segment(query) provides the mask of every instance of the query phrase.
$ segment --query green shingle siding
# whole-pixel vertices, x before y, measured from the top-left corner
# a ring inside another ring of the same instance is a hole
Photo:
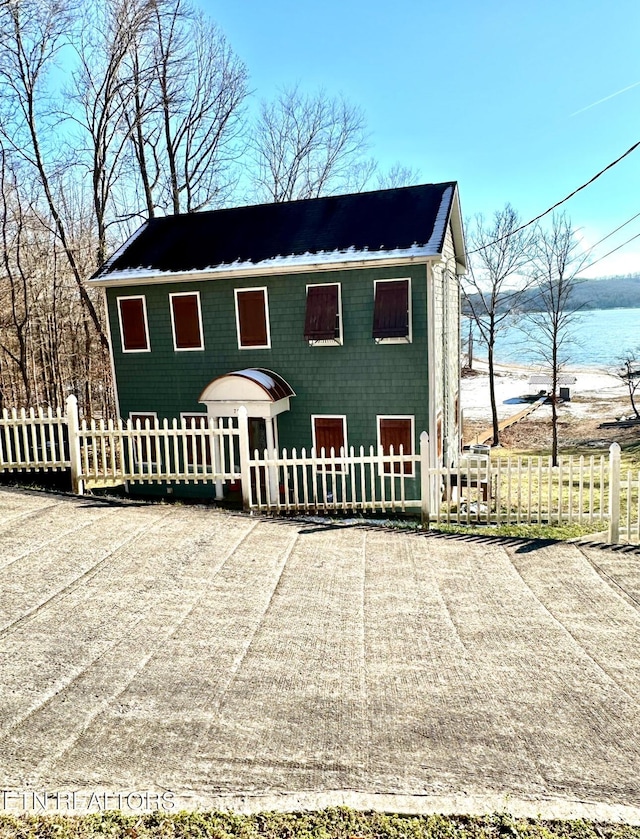
[[[346,414],[349,446],[376,444],[376,414],[414,414],[416,435],[428,427],[428,389],[426,311],[426,265],[414,265],[408,268],[351,270],[247,279],[149,285],[107,290],[120,409],[125,419],[131,411],[156,411],[160,419],[177,417],[180,413],[205,411],[197,400],[204,387],[217,376],[246,367],[262,367],[274,370],[286,379],[298,395],[291,399],[291,410],[278,417],[280,445],[289,449],[311,446],[311,414]],[[391,279],[411,276],[413,320],[413,343],[376,345],[371,336],[373,313],[373,284],[375,279]],[[309,346],[303,338],[307,284],[334,282],[341,283],[344,346]],[[234,301],[234,288],[266,287],[268,292],[272,349],[266,350],[238,350]],[[170,292],[200,291],[205,347],[204,351],[176,352],[173,348],[169,296]],[[146,297],[151,353],[122,353],[115,298],[143,293]]]

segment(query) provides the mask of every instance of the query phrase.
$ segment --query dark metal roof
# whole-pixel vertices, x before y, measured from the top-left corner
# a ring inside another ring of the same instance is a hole
[[[233,371],[218,377],[211,382],[204,390],[200,397],[200,401],[203,395],[214,382],[218,382],[229,377],[236,377],[249,380],[260,386],[272,402],[276,402],[282,399],[296,395],[292,388],[281,376],[274,372],[263,368],[248,368],[238,371]]]
[[[456,190],[456,183],[449,182],[281,203],[257,205],[151,219],[95,273],[93,279],[107,279],[111,276],[140,271],[183,272],[204,270],[224,265],[255,264],[279,258],[349,251],[362,252],[395,251],[428,246],[429,252],[440,253]]]

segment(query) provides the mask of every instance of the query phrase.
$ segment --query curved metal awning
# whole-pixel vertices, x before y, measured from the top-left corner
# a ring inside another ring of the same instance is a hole
[[[272,371],[261,368],[247,368],[242,370],[230,372],[211,381],[204,389],[198,401],[206,405],[209,416],[236,416],[241,405],[246,407],[250,417],[271,417],[290,409],[289,398],[296,395],[290,385],[280,376]]]

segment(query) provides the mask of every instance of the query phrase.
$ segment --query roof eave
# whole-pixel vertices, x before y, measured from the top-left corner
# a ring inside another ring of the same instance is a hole
[[[274,275],[319,272],[376,267],[388,267],[441,261],[442,255],[438,253],[408,253],[389,256],[369,255],[365,257],[357,258],[285,263],[281,262],[271,265],[258,265],[246,264],[193,271],[175,272],[162,272],[152,269],[139,269],[114,273],[90,278],[89,283],[94,286],[113,287],[229,279],[239,279]]]

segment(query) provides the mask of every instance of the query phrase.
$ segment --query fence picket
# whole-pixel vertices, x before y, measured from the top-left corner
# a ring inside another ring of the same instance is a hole
[[[421,455],[374,446],[325,451],[312,449],[248,452],[248,424],[231,418],[207,418],[206,423],[184,419],[95,420],[79,421],[73,397],[69,397],[65,413],[59,408],[3,409],[0,414],[0,471],[71,468],[75,491],[81,492],[85,482],[183,483],[214,484],[216,498],[222,498],[224,482],[241,479],[245,506],[272,511],[319,510],[401,512],[420,507],[425,525],[430,522],[487,523],[609,523],[611,542],[617,541],[621,528],[629,539],[640,539],[640,472],[619,474],[619,447],[612,446],[609,457],[562,456],[555,468],[550,458],[535,456],[482,459],[473,455],[458,460],[451,468],[429,464],[428,437],[421,437]]]

